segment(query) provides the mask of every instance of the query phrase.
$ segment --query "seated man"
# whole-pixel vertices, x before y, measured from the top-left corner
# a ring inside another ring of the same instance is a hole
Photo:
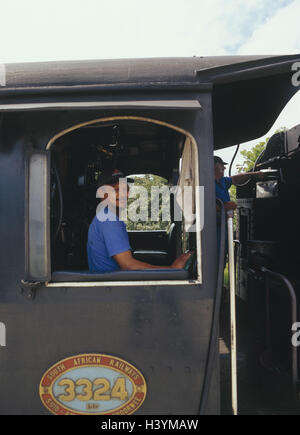
[[[135,259],[132,254],[125,223],[120,218],[120,211],[126,207],[128,195],[128,184],[120,181],[126,177],[122,172],[116,170],[112,172],[102,174],[98,182],[97,196],[103,196],[103,186],[113,188],[113,194],[105,193],[104,197],[105,201],[98,207],[97,212],[89,228],[88,237],[87,249],[89,268],[91,272],[105,273],[120,270],[162,269],[180,269],[184,267],[191,254],[191,253],[183,254],[174,261],[171,266],[155,266]],[[131,182],[134,180],[126,180]]]

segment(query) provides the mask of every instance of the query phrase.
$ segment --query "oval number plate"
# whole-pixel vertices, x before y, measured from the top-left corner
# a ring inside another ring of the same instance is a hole
[[[83,354],[64,359],[51,367],[44,375],[40,383],[39,390],[41,399],[46,408],[54,414],[63,415],[74,415],[78,414],[91,415],[129,415],[134,413],[144,402],[146,395],[146,382],[141,372],[129,363],[117,357],[99,354]]]

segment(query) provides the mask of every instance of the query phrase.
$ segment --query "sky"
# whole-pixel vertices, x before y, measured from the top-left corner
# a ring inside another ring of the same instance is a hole
[[[300,53],[300,0],[143,0],[0,0],[1,21],[0,32],[0,63],[31,62],[38,61],[159,57],[174,57],[262,54],[291,54]],[[241,149],[248,149],[281,127],[292,127],[299,123],[300,91],[286,107],[270,131],[263,137],[246,144],[242,144]],[[234,147],[217,153],[229,162],[234,152]],[[235,163],[242,162],[240,156]]]

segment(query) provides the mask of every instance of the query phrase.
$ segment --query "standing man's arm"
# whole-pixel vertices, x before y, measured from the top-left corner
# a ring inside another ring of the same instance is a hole
[[[229,201],[224,203],[224,207],[226,211],[231,210],[236,210],[237,206],[237,204],[236,203],[232,201]],[[217,212],[219,212],[221,208],[220,207],[218,203],[217,202],[216,207]]]
[[[237,208],[237,204],[235,202],[231,201],[224,203],[224,207],[226,211],[232,210],[236,210]]]
[[[238,174],[231,177],[232,178],[232,182],[235,186],[236,185],[242,184],[251,179],[261,180],[264,179],[265,174],[263,173],[265,172],[257,171],[259,172],[254,172],[244,173]]]

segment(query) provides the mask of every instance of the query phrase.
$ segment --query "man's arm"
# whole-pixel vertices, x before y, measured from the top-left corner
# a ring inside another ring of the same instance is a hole
[[[258,171],[259,172],[254,172],[244,173],[238,174],[231,177],[232,179],[232,183],[235,185],[242,184],[252,178],[253,179],[261,180],[264,179],[265,175],[264,172]]]
[[[113,257],[118,264],[122,270],[132,270],[155,269],[183,269],[187,261],[191,255],[190,253],[183,254],[174,261],[171,266],[155,266],[135,259],[130,251],[126,251],[121,253],[114,256]]]
[[[253,172],[238,174],[234,176],[231,177],[232,181],[232,184],[237,185],[242,184],[251,179],[263,180],[265,177],[265,173],[260,171],[256,171],[258,172]],[[224,204],[225,210],[228,211],[233,210],[233,211],[237,209],[237,205],[234,201],[229,201]]]

